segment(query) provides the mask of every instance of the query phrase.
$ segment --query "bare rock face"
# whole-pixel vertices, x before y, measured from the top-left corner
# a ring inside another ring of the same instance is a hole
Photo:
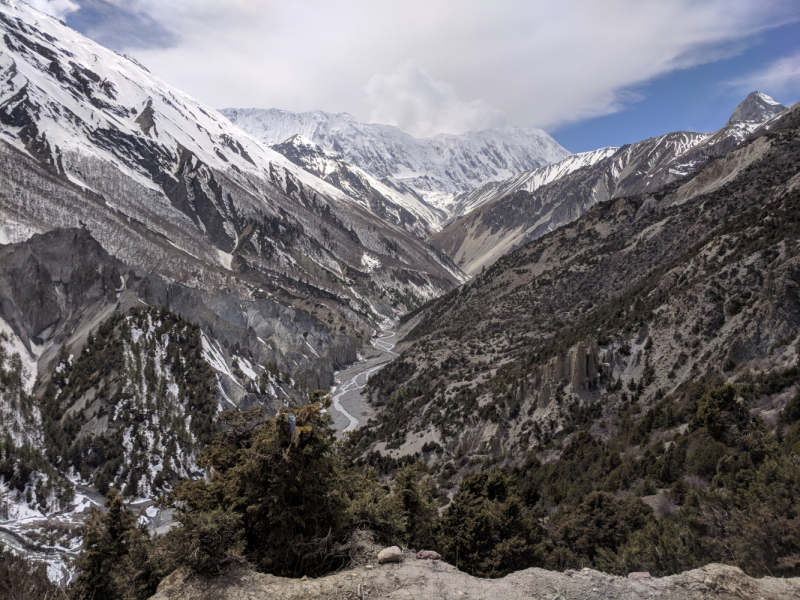
[[[567,386],[571,386],[571,390],[575,392],[589,388],[595,384],[598,378],[599,355],[597,343],[592,340],[586,340],[575,345],[565,354],[553,358],[544,366],[536,369],[529,378],[529,387],[528,395],[535,396],[540,408],[546,408],[552,400],[557,389]]]
[[[399,547],[395,546],[391,546],[382,550],[378,553],[378,564],[393,563],[397,563],[402,562],[402,552]]]
[[[727,124],[728,125],[744,122],[750,123],[755,122],[762,122],[779,114],[788,108],[764,94],[755,90],[742,102],[735,108]]]

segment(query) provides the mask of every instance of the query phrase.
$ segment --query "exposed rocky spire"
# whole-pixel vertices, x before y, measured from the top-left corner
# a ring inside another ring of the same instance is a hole
[[[786,107],[765,94],[757,91],[754,91],[745,98],[735,109],[726,125],[730,125],[742,122],[755,122],[762,123],[787,109]]]

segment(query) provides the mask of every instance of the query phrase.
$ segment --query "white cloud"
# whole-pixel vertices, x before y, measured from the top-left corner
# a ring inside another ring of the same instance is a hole
[[[771,96],[788,100],[796,100],[800,95],[800,51],[793,54],[782,57],[760,69],[728,82],[731,87],[741,93],[748,93],[754,90],[761,91]]]
[[[62,20],[70,13],[79,9],[79,5],[75,2],[71,0],[26,0],[29,5],[40,11]]]
[[[366,94],[372,107],[371,118],[373,122],[394,125],[416,137],[426,137],[439,133],[459,133],[501,127],[506,124],[506,118],[502,111],[492,107],[482,100],[463,101],[459,99],[453,86],[445,82],[436,80],[427,72],[411,61],[406,61],[390,74],[378,74],[372,77],[366,87]]]
[[[174,35],[175,43],[149,48],[133,47],[129,51],[163,79],[214,106],[275,107],[299,111],[319,109],[335,112],[345,111],[362,120],[384,120],[411,131],[474,129],[500,123],[504,115],[510,124],[551,128],[564,123],[613,112],[631,103],[639,86],[676,70],[710,62],[740,52],[757,34],[797,18],[796,0],[622,0],[553,2],[549,0],[498,0],[492,3],[457,0],[298,0],[292,3],[273,0],[127,0],[125,9],[148,16]]]

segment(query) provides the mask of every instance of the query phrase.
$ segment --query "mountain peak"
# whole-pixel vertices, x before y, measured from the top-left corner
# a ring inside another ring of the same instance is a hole
[[[762,123],[787,109],[786,107],[767,95],[758,91],[754,91],[747,96],[734,110],[726,126],[744,122],[752,122]]]
[[[318,152],[323,152],[323,148],[310,139],[298,133],[293,135],[279,144],[275,144],[278,146],[285,145],[289,145],[297,147],[306,147]]]

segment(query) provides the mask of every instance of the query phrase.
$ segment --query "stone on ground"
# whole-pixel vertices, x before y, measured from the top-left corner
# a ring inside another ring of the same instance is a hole
[[[378,556],[378,560],[379,564],[391,563],[395,563],[402,562],[402,552],[398,546],[394,546],[383,549],[379,552]]]

